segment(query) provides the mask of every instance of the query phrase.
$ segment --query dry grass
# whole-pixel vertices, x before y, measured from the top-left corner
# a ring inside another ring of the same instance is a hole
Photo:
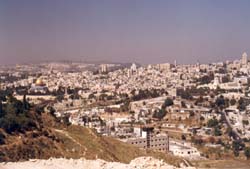
[[[136,147],[117,140],[110,137],[98,136],[94,131],[90,129],[72,125],[66,128],[61,128],[58,130],[53,127],[42,128],[44,130],[36,130],[24,133],[26,134],[9,135],[7,139],[7,143],[4,145],[0,145],[0,161],[17,161],[37,158],[38,159],[47,159],[51,157],[58,157],[73,158],[75,159],[83,157],[87,159],[103,159],[107,161],[116,161],[125,163],[129,163],[133,159],[137,157],[144,156],[152,156],[156,158],[161,159],[170,164],[178,166],[182,161],[181,159],[165,153],[157,152],[150,150],[145,151]]]
[[[240,160],[206,160],[202,161],[192,161],[193,165],[200,169],[249,169],[250,167],[250,161]]]
[[[76,140],[82,145],[85,147],[85,153],[84,157],[88,159],[93,159],[98,158],[103,159],[109,161],[117,161],[121,162],[128,163],[133,159],[137,157],[144,156],[152,156],[159,159],[162,159],[168,163],[174,165],[178,166],[182,161],[182,160],[169,154],[167,154],[159,152],[155,152],[151,150],[146,151],[138,148],[134,146],[127,144],[115,139],[109,137],[97,136],[92,130],[85,128],[77,126],[70,126],[70,127],[65,130],[67,131],[70,136]]]

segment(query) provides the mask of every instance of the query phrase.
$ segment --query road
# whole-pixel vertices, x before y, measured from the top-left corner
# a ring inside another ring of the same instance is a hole
[[[230,122],[229,118],[228,117],[224,111],[222,111],[222,117],[225,119],[226,123],[228,126],[229,127],[231,128],[233,133],[235,133],[233,135],[233,139],[236,140],[241,140],[240,132],[239,134],[238,132]]]

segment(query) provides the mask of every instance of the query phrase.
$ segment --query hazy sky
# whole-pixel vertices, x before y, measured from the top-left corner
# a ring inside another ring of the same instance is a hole
[[[0,64],[6,64],[32,61],[59,60],[71,59],[78,60],[95,60],[148,63],[171,62],[175,60],[179,63],[212,62],[230,60],[239,58],[244,51],[250,53],[250,0],[104,0],[12,0],[0,0]]]

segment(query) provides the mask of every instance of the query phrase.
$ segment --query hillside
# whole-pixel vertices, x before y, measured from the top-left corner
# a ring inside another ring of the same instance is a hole
[[[16,161],[32,159],[47,159],[51,157],[57,157],[73,158],[75,159],[83,157],[87,159],[95,159],[99,158],[108,161],[114,161],[128,163],[133,159],[137,157],[144,156],[151,156],[162,159],[167,162],[174,165],[178,165],[182,160],[172,156],[157,152],[140,150],[136,147],[132,146],[109,137],[97,136],[93,130],[85,128],[78,126],[69,126],[63,129],[47,128],[40,131],[31,131],[24,133],[19,133],[15,135],[5,135],[6,139],[6,144],[0,145],[0,161]]]
[[[77,159],[83,157],[87,159],[102,159],[108,161],[114,161],[128,163],[136,157],[145,156],[152,156],[156,158],[160,158],[173,165],[178,165],[182,160],[172,156],[157,152],[142,150],[136,147],[127,144],[109,137],[99,136],[93,130],[79,126],[67,125],[53,116],[53,111],[40,105],[34,106],[29,105],[25,100],[21,102],[12,97],[11,96],[3,107],[0,118],[0,162],[15,161],[22,161],[30,159],[47,159],[53,157],[58,158],[60,157]]]

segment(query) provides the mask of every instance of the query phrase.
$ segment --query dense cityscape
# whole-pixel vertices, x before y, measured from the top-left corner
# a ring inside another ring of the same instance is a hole
[[[108,0],[104,1],[90,0],[39,0],[0,0],[0,169],[146,169],[250,169],[250,47],[250,18],[250,0],[153,0]]]
[[[17,125],[7,124],[15,120],[3,113],[3,107],[7,108],[12,96],[21,101],[25,100],[31,105],[39,105],[40,112],[49,112],[68,125],[77,125],[92,129],[99,135],[111,137],[144,150],[150,149],[190,160],[219,159],[227,158],[246,159],[250,158],[250,106],[249,91],[250,81],[249,77],[250,63],[247,58],[247,54],[243,52],[242,57],[238,60],[207,64],[181,65],[177,63],[172,64],[168,63],[150,65],[126,64],[90,64],[70,62],[58,62],[9,66],[2,66],[0,71],[1,85],[1,120],[0,127],[11,133],[19,130]],[[0,137],[2,144],[5,138]]]

